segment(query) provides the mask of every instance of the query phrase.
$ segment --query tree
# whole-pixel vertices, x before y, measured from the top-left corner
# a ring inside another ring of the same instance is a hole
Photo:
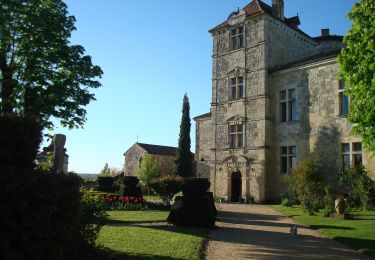
[[[91,57],[85,54],[85,49],[79,45],[71,45],[69,41],[72,32],[76,29],[74,25],[75,17],[69,16],[66,4],[59,0],[5,0],[1,0],[0,11],[0,115],[11,114],[33,116],[40,120],[44,127],[53,128],[52,118],[58,118],[61,124],[70,128],[82,126],[86,119],[86,111],[83,107],[96,98],[89,92],[89,88],[96,88],[101,86],[100,82],[95,79],[103,74],[101,67],[92,65]]]
[[[340,77],[346,84],[346,88],[345,93],[349,96],[351,101],[348,120],[353,124],[353,132],[362,136],[363,144],[375,155],[375,82],[374,78],[375,72],[375,15],[375,2],[372,0],[362,0],[353,5],[352,11],[348,14],[349,18],[353,21],[353,25],[344,38],[344,42],[346,46],[341,52],[338,59],[340,67]]]
[[[189,177],[193,175],[192,157],[192,153],[190,151],[191,144],[190,133],[191,124],[190,119],[190,114],[189,116],[190,110],[189,100],[186,93],[183,98],[182,115],[178,144],[175,161],[176,167],[176,175],[183,177]]]
[[[119,174],[120,172],[121,174],[121,170],[117,168],[113,167],[109,167],[108,163],[105,163],[104,167],[102,169],[99,174],[101,176],[115,176]]]
[[[142,159],[141,165],[137,171],[137,174],[139,178],[142,182],[143,184],[148,185],[160,175],[160,168],[158,164],[156,162],[154,157],[150,154],[145,154]]]

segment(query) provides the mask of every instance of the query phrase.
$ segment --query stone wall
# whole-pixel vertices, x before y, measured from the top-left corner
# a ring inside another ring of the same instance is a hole
[[[288,146],[295,145],[297,148],[297,160],[307,155],[313,158],[317,161],[320,173],[322,172],[326,180],[333,180],[337,178],[337,174],[342,171],[342,158],[341,143],[361,142],[361,138],[352,134],[351,131],[352,127],[346,117],[339,115],[339,91],[338,66],[333,58],[330,63],[323,62],[314,66],[303,68],[296,68],[274,73],[271,81],[274,88],[274,116],[275,131],[273,137],[272,147],[273,155],[271,176],[268,188],[268,194],[272,197],[282,194],[286,189],[286,185],[283,185],[280,167],[280,146]],[[297,122],[280,122],[280,114],[279,91],[292,88],[296,88],[297,116]],[[369,159],[370,155],[367,151],[363,150],[363,164],[368,171],[370,176],[374,177],[375,161]]]
[[[155,155],[157,154],[153,155],[157,164],[159,165],[160,169],[160,176],[165,176],[172,175],[174,171],[175,167],[174,161],[175,157],[174,155]]]
[[[124,157],[125,155],[124,171],[126,175],[130,175],[132,176],[136,175],[136,171],[137,171],[140,165],[140,160],[142,156],[146,153],[146,151],[136,144],[134,144],[125,152]]]

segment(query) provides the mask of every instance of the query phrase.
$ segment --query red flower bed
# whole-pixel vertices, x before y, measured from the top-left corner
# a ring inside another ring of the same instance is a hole
[[[129,206],[137,206],[135,205],[143,206],[147,202],[141,197],[131,197],[127,196],[109,195],[104,195],[105,200],[108,202],[111,207],[111,209],[126,209],[128,205]]]

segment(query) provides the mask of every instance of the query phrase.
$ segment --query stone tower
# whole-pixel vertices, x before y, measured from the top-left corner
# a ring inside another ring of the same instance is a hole
[[[209,31],[213,38],[213,63],[211,112],[195,118],[197,125],[197,140],[196,155],[197,160],[203,159],[199,171],[211,179],[211,186],[216,195],[230,201],[237,201],[243,198],[254,197],[256,201],[261,202],[268,198],[267,183],[269,178],[270,166],[274,164],[275,159],[270,149],[273,138],[274,120],[274,94],[269,78],[269,70],[313,54],[317,43],[310,37],[298,29],[299,17],[284,18],[284,0],[273,0],[271,7],[259,0],[254,0],[242,9],[231,13],[227,20]]]

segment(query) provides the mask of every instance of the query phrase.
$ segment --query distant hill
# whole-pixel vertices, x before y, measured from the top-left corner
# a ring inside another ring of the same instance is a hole
[[[88,180],[95,181],[97,178],[97,174],[83,173],[78,173],[78,175],[82,177],[85,181],[90,181]]]

